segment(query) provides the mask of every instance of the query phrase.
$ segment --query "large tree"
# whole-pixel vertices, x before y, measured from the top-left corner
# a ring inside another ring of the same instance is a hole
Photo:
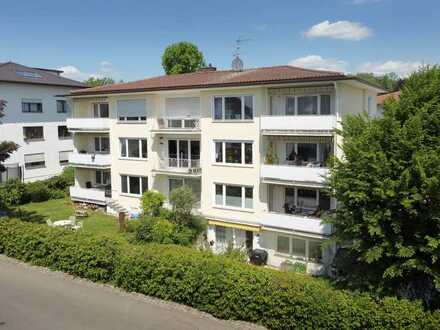
[[[15,143],[11,141],[0,141],[0,172],[6,171],[5,170],[5,168],[3,164],[5,160],[9,158],[12,153],[18,149],[18,145]],[[0,100],[0,117],[1,119],[4,115],[4,111],[6,107],[6,101],[2,100]]]
[[[167,75],[168,74],[176,74],[194,72],[206,65],[204,59],[202,52],[198,49],[196,45],[188,42],[179,42],[170,45],[166,48],[162,56],[162,65]]]
[[[90,78],[84,81],[84,83],[90,87],[96,87],[101,86],[114,84],[115,83],[114,79],[113,79],[109,77],[98,78],[96,77],[90,77]]]
[[[334,225],[335,231],[333,237],[337,242],[346,247],[340,255],[346,257],[334,260],[340,268],[340,279],[349,284],[383,293],[422,299],[428,304],[439,306],[440,280],[440,67],[424,67],[409,77],[402,90],[400,102],[391,100],[385,103],[383,118],[370,119],[365,115],[344,118],[341,132],[344,142],[343,146],[344,158],[333,163],[329,180],[329,187],[339,202],[338,210],[328,221]]]
[[[403,80],[395,73],[393,72],[382,75],[376,75],[372,73],[357,73],[356,75],[357,77],[380,86],[384,89],[390,91],[394,91],[399,90],[403,83]]]

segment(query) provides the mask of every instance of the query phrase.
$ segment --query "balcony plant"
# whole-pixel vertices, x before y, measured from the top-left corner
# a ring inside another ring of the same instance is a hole
[[[278,164],[279,161],[277,156],[275,152],[274,151],[273,143],[271,142],[268,147],[265,159],[265,163],[268,164]]]

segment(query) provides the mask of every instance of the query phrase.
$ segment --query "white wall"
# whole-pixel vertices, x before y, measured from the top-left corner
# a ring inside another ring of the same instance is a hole
[[[7,100],[7,105],[5,111],[6,116],[0,119],[0,141],[9,140],[14,142],[20,145],[20,148],[4,163],[11,164],[17,163],[24,167],[24,154],[45,153],[46,167],[43,168],[23,170],[24,180],[29,181],[44,179],[60,173],[63,168],[59,163],[59,152],[64,151],[73,150],[73,144],[72,139],[58,139],[58,126],[66,126],[65,120],[71,115],[71,112],[65,113],[57,113],[56,100],[65,100],[66,98],[61,96],[69,93],[72,88],[68,87],[48,86],[29,84],[4,83],[3,81],[0,85],[0,99]],[[44,134],[44,141],[25,142],[23,139],[23,126],[43,126]],[[38,99],[42,101],[43,105],[43,113],[22,113],[22,99]]]

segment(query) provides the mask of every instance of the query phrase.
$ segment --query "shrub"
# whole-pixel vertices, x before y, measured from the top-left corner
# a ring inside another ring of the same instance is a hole
[[[28,200],[32,202],[40,202],[48,200],[51,196],[51,192],[48,187],[45,181],[36,181],[35,182],[31,182],[26,184],[26,195]]]
[[[2,185],[0,185],[0,208],[9,208],[10,206],[14,206],[19,205],[27,201],[25,200],[26,196],[25,191],[27,186],[18,179],[11,179],[6,182]]]
[[[220,254],[239,262],[244,263],[248,261],[248,255],[246,249],[234,248],[232,244],[228,244],[228,245],[225,251]]]
[[[172,210],[174,214],[174,221],[179,224],[186,225],[191,223],[192,210],[195,206],[197,202],[196,197],[192,191],[188,186],[183,186],[172,190],[170,198],[170,203],[172,206]]]
[[[47,185],[50,190],[54,190],[63,192],[67,192],[69,187],[73,185],[74,185],[74,169],[71,167],[66,167],[61,174],[50,178],[46,180],[45,180]]]
[[[144,192],[141,199],[141,205],[142,211],[144,216],[149,216],[154,217],[159,216],[160,213],[166,198],[164,195],[159,192],[149,190],[145,192]]]
[[[151,242],[153,241],[152,234],[153,220],[150,216],[141,220],[139,225],[136,230],[136,238],[135,236],[136,241],[141,242]]]
[[[39,265],[63,271],[95,281],[111,282],[124,289],[186,304],[219,317],[259,323],[271,329],[416,329],[440,329],[440,311],[425,312],[421,304],[390,297],[375,300],[366,294],[358,294],[344,290],[337,290],[324,280],[290,273],[285,273],[240,263],[233,260],[183,247],[153,244],[138,246],[123,244],[105,237],[96,238],[86,233],[73,232],[41,225],[25,223],[15,220],[1,220],[0,225],[0,253]]]
[[[142,220],[136,232],[136,240],[139,242],[144,242],[148,243],[150,242],[168,244],[191,245],[196,236],[195,232],[190,228],[176,224],[168,220],[159,218],[147,218]]]
[[[127,222],[126,231],[127,232],[132,233],[136,233],[141,224],[141,221],[139,220],[130,220]]]

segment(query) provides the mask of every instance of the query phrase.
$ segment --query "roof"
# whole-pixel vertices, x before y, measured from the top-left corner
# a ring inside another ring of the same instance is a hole
[[[8,62],[4,63],[0,63],[0,82],[8,82],[32,84],[45,85],[62,86],[80,88],[84,88],[88,86],[81,82],[66,78],[59,75],[62,71],[58,70],[37,68],[33,68],[12,62]]]
[[[159,76],[132,82],[115,84],[85,89],[72,92],[71,96],[91,95],[117,93],[139,92],[169,90],[184,89],[192,89],[222,87],[247,86],[266,84],[301,82],[326,81],[350,79],[355,79],[341,73],[328,71],[314,70],[290,66],[283,66],[266,67],[250,69],[239,71],[228,70],[222,71],[206,70],[193,73],[180,74]]]
[[[395,91],[397,92],[385,93],[377,96],[377,104],[382,106],[385,102],[385,100],[391,99],[396,100],[396,101],[400,99],[400,96],[401,92],[399,91]]]

